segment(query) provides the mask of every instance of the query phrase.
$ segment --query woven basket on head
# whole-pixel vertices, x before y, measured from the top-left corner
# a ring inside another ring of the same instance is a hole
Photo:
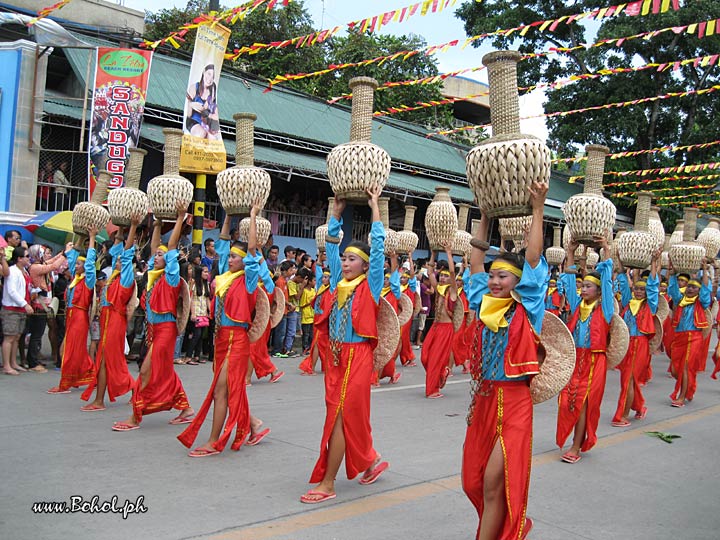
[[[437,186],[435,189],[436,193],[432,201],[428,206],[425,217],[425,227],[431,250],[443,250],[442,245],[451,243],[454,239],[455,234],[458,229],[458,221],[456,212],[449,195],[449,188]]]
[[[328,197],[328,207],[326,219],[326,223],[317,227],[315,233],[316,245],[319,252],[325,252],[325,250],[328,234],[328,224],[333,213],[335,197]],[[340,230],[338,238],[332,239],[329,242],[338,244],[342,242],[344,234],[342,230]]]
[[[617,313],[613,315],[610,325],[610,331],[608,343],[606,350],[607,369],[611,369],[618,365],[622,360],[627,352],[630,339],[628,327],[622,318]]]
[[[638,192],[638,200],[635,219],[635,230],[623,234],[617,241],[617,250],[619,259],[625,268],[632,268],[643,269],[650,265],[653,255],[657,248],[657,237],[648,231],[651,201],[653,194],[650,192]]]
[[[614,227],[616,215],[616,206],[602,195],[602,182],[605,158],[610,149],[600,145],[586,145],[587,157],[586,173],[583,193],[574,195],[568,199],[563,207],[563,211],[568,227],[573,238],[582,243],[596,247],[593,238],[599,236],[606,236],[608,230]]]
[[[698,235],[697,242],[705,248],[706,252],[706,257],[714,259],[720,250],[720,221],[716,218],[710,218],[709,222],[706,228]]]
[[[499,221],[499,230],[502,238],[508,239],[512,241],[514,245],[514,251],[518,252],[525,247],[527,234],[530,228],[532,221],[532,216],[520,216],[522,217],[506,218],[501,218]]]
[[[553,246],[546,249],[545,254],[547,263],[552,266],[558,266],[563,263],[566,255],[565,251],[561,246],[561,227],[555,226],[553,229]]]
[[[373,366],[376,371],[382,369],[390,360],[394,360],[394,356],[400,339],[400,326],[397,314],[393,308],[386,299],[381,297],[378,304],[377,321],[377,331],[378,335],[377,344],[373,353]]]
[[[378,203],[380,216],[385,232],[384,251],[384,255],[390,255],[396,252],[398,240],[398,233],[395,231],[389,228],[389,197],[379,197]],[[372,246],[371,232],[368,235],[368,244]]]
[[[183,202],[187,207],[193,199],[193,184],[179,174],[180,147],[182,138],[182,130],[178,129],[167,128],[162,130],[165,136],[165,143],[164,166],[163,174],[152,179],[148,184],[147,192],[151,208],[156,218],[173,220],[177,218],[176,202]]]
[[[129,148],[130,154],[125,172],[125,187],[110,190],[107,196],[107,204],[110,217],[113,224],[119,226],[126,227],[130,226],[131,216],[140,214],[144,218],[147,214],[149,206],[149,200],[147,194],[138,189],[140,182],[143,162],[147,151],[137,148]]]
[[[248,338],[251,344],[252,343],[258,340],[264,334],[270,319],[270,304],[266,293],[262,288],[258,288],[257,293],[253,319],[252,324],[248,332]]]
[[[471,250],[470,241],[472,237],[467,231],[467,223],[469,215],[470,205],[464,203],[460,203],[458,209],[458,229],[453,239],[452,250],[453,255],[460,256],[465,256],[467,252]]]
[[[551,398],[559,393],[569,381],[575,367],[575,345],[571,334],[567,327],[558,317],[551,313],[545,312],[542,325],[542,331],[540,337],[541,344],[538,351],[538,359],[542,361],[539,373],[532,378],[530,385],[531,396],[534,404],[541,403]]]
[[[399,254],[406,255],[414,251],[417,247],[419,240],[417,234],[413,232],[414,217],[416,209],[416,207],[411,205],[406,205],[405,210],[405,217],[403,230],[398,232],[397,241],[397,253]]]
[[[248,214],[253,204],[258,201],[263,207],[268,199],[271,187],[270,175],[264,169],[254,166],[254,123],[256,115],[249,113],[237,113],[232,116],[236,123],[236,163],[234,167],[223,170],[217,176],[216,184],[219,199],[226,212],[230,215]]]
[[[270,221],[263,217],[257,216],[256,219],[256,224],[257,246],[260,247],[266,244],[271,233],[271,225]],[[246,242],[248,241],[250,223],[250,218],[246,217],[240,221],[238,229],[240,240]]]
[[[589,268],[593,268],[598,264],[599,260],[599,255],[596,251],[592,249],[588,249],[587,253],[586,266]]]
[[[550,151],[544,143],[535,137],[520,134],[518,89],[517,84],[517,63],[522,56],[516,51],[495,51],[484,56],[482,62],[488,69],[490,110],[493,136],[472,149],[466,158],[466,168],[469,185],[481,210],[491,218],[531,215],[529,188],[533,182],[549,183],[550,174]]]
[[[676,226],[670,237],[669,241],[667,245],[667,250],[674,245],[679,243],[683,241],[684,219],[678,219],[676,222]]]
[[[671,245],[669,256],[676,271],[681,272],[692,273],[698,270],[701,266],[706,255],[706,251],[704,247],[695,241],[695,237],[698,209],[686,207],[684,210],[683,241],[677,244]]]
[[[665,241],[665,230],[659,215],[659,208],[653,205],[650,209],[648,231],[656,237],[656,250],[663,248]]]
[[[390,174],[391,159],[388,153],[380,147],[371,143],[372,121],[374,91],[378,85],[377,81],[369,77],[357,77],[350,80],[349,85],[353,93],[352,104],[350,142],[336,146],[327,156],[327,174],[332,189],[336,196],[342,196],[350,202],[366,201],[368,197],[365,191],[376,186],[384,187]]]
[[[111,176],[109,172],[105,170],[101,170],[98,175],[96,185],[90,202],[81,202],[74,207],[71,220],[74,234],[84,236],[88,235],[88,228],[93,228],[99,231],[104,230],[110,219],[108,211],[101,205],[107,196],[108,186]]]

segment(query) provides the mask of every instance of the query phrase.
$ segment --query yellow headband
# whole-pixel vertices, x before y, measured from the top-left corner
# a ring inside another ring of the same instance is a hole
[[[160,245],[159,247],[158,245],[157,251],[162,251],[163,253],[167,253],[168,251],[168,247],[164,245]]]
[[[364,262],[369,262],[369,257],[365,252],[358,248],[354,246],[350,246],[345,249],[345,254],[351,253],[356,255],[361,258]]]
[[[698,287],[702,287],[701,286],[700,282],[694,279],[690,279],[692,280],[689,280],[687,285],[693,285]]]
[[[599,287],[601,286],[601,283],[599,279],[594,276],[590,275],[588,275],[583,278],[583,281],[588,281],[594,284]]]
[[[440,275],[443,275],[450,276],[450,272],[446,270],[442,270],[441,272],[440,270]]]
[[[550,281],[549,279],[549,284],[556,284],[557,282],[557,280],[555,279],[551,279]]]
[[[491,265],[490,270],[499,270],[508,271],[520,279],[522,275],[522,270],[518,268],[507,262],[500,260],[495,260]]]
[[[332,273],[328,270],[323,270],[322,274],[325,275],[330,276],[331,274]]]
[[[85,262],[86,261],[86,257],[80,256],[76,259],[81,262]]]
[[[641,287],[646,287],[646,281],[642,280],[641,280],[634,282],[634,286]]]
[[[243,258],[247,256],[247,253],[238,247],[233,246],[230,250],[230,252],[235,254]]]

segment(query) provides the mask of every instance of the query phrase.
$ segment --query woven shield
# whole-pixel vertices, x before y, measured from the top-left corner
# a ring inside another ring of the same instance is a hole
[[[452,320],[454,331],[457,332],[461,327],[465,319],[465,315],[464,308],[462,301],[458,298],[453,309]]]
[[[606,350],[607,368],[611,369],[618,365],[623,359],[628,350],[630,337],[628,328],[625,322],[618,314],[614,314],[610,323],[610,333]]]
[[[413,318],[413,311],[414,309],[413,302],[407,294],[402,293],[399,300],[398,305],[399,309],[398,316],[399,325],[402,327],[407,323]]]
[[[708,321],[708,325],[702,329],[702,333],[703,339],[707,339],[712,332],[713,320],[714,320],[712,310],[712,308],[707,308],[703,311],[705,312],[706,320]]]
[[[662,343],[663,335],[663,326],[662,322],[657,315],[653,315],[653,321],[655,332],[653,336],[649,342],[649,350],[651,355],[656,351],[658,351]]]
[[[248,333],[249,341],[252,343],[258,340],[264,333],[267,327],[270,317],[270,307],[269,300],[264,290],[260,288],[258,288],[253,320]]]
[[[417,316],[422,310],[422,303],[421,298],[419,292],[415,292],[413,300],[413,317]]]
[[[531,396],[534,404],[541,403],[551,398],[559,393],[569,381],[574,369],[576,357],[575,345],[571,334],[567,327],[558,317],[551,313],[545,311],[540,338],[541,343],[538,350],[538,360],[541,361],[540,372],[532,378],[530,385]]]
[[[277,326],[282,319],[285,313],[286,299],[283,290],[279,288],[275,288],[274,293],[273,303],[271,307],[270,320],[271,327],[274,328]]]
[[[664,322],[666,318],[670,315],[671,311],[668,302],[664,296],[660,295],[658,302],[658,306],[656,314],[660,321]]]
[[[178,335],[183,335],[185,331],[187,323],[189,319],[191,307],[191,301],[189,288],[187,282],[181,278],[180,281],[180,294],[178,300],[176,322],[178,331]]]
[[[400,340],[400,326],[398,318],[392,306],[388,303],[386,299],[381,297],[378,304],[377,321],[377,331],[378,335],[377,344],[373,353],[373,368],[377,371],[383,368],[389,361],[393,360]]]

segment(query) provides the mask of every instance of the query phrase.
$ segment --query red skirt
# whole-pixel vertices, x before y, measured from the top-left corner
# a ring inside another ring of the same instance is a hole
[[[415,355],[412,348],[410,332],[411,332],[412,318],[405,324],[401,327],[400,340],[400,361],[403,366],[410,364],[411,362],[415,360]]]
[[[134,384],[132,399],[133,412],[138,422],[142,420],[141,416],[171,409],[183,410],[189,408],[189,403],[181,381],[174,369],[173,357],[177,333],[177,326],[175,322],[165,322],[156,324],[147,324],[148,349],[144,362],[148,362],[150,366],[150,375],[147,385],[142,389],[142,379],[139,375]]]
[[[701,331],[685,331],[683,332],[675,332],[671,348],[672,353],[671,358],[671,371],[675,374],[676,382],[674,390],[670,396],[672,400],[676,400],[681,391],[684,374],[684,369],[687,364],[688,371],[688,378],[685,399],[693,399],[697,386],[696,378],[698,370],[701,365],[703,360],[701,356],[704,350],[704,341]]]
[[[338,366],[334,366],[332,360],[328,360],[325,369],[325,389],[326,415],[320,449],[320,454],[310,478],[310,483],[319,483],[324,477],[326,472],[330,438],[338,415],[342,412],[342,425],[346,443],[345,456],[345,467],[348,480],[352,479],[369,468],[378,455],[373,446],[370,421],[370,382],[373,369],[373,349],[369,342],[343,344]]]
[[[253,365],[257,379],[260,379],[272,374],[277,369],[270,359],[267,348],[268,341],[271,330],[271,325],[268,323],[266,330],[258,340],[250,344],[250,359]]]
[[[321,366],[321,370],[325,372],[325,364],[326,352],[329,346],[329,337],[326,331],[321,330],[319,326],[315,326],[313,333],[313,339],[310,348],[310,353],[298,366],[301,371],[309,374],[314,373],[312,365],[312,351],[316,346],[318,350],[318,357]]]
[[[223,431],[218,440],[211,446],[219,451],[223,451],[235,428],[236,433],[231,446],[231,450],[238,450],[246,440],[250,432],[250,413],[246,390],[245,379],[249,361],[249,341],[246,328],[231,326],[219,328],[215,342],[214,375],[210,388],[200,409],[189,426],[178,436],[178,440],[189,449],[193,444],[214,400],[214,391],[223,366],[227,361],[228,414]]]
[[[491,391],[489,396],[476,396],[471,425],[467,429],[463,448],[462,479],[463,489],[478,513],[478,519],[482,519],[484,505],[483,492],[486,467],[495,444],[500,442],[504,458],[506,513],[499,540],[506,540],[523,538],[530,479],[532,456],[533,405],[527,381],[515,382],[494,381],[491,386],[487,381],[482,387]]]
[[[111,306],[104,306],[101,311],[100,318],[100,339],[95,357],[95,376],[81,396],[83,400],[88,401],[97,384],[97,376],[102,360],[104,359],[107,381],[107,391],[110,401],[114,402],[116,398],[132,390],[134,382],[129,372],[124,354],[127,322],[124,307],[122,311],[118,311]]]
[[[452,348],[455,366],[460,366],[465,364],[465,362],[469,360],[470,354],[470,344],[467,340],[466,332],[468,327],[464,320],[459,329],[454,333]]]
[[[87,311],[76,307],[70,307],[66,314],[66,328],[62,354],[61,375],[59,390],[64,391],[72,387],[84,386],[92,383],[94,379],[94,363],[88,352],[87,342],[89,327],[89,316]]]
[[[423,347],[421,357],[422,364],[426,371],[426,397],[440,391],[441,378],[444,370],[448,365],[449,358],[452,347],[454,335],[453,323],[449,322],[435,322],[430,329],[423,343]]]
[[[581,450],[585,452],[591,449],[597,442],[597,428],[600,416],[600,408],[605,387],[606,377],[606,357],[604,352],[592,352],[588,349],[576,349],[576,364],[570,380],[566,386],[560,393],[558,399],[559,404],[556,435],[556,443],[561,449],[574,429],[582,410],[583,404],[587,403],[585,435]]]
[[[622,419],[630,383],[634,389],[634,398],[630,409],[640,412],[645,404],[644,398],[640,384],[647,371],[650,361],[650,355],[649,346],[650,336],[642,335],[644,336],[631,336],[628,351],[618,367],[620,371],[620,393],[617,408],[612,421],[617,422]]]

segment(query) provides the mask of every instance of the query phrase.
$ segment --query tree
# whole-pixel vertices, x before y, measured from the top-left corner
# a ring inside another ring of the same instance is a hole
[[[586,143],[608,144],[612,151],[648,150],[655,147],[686,145],[720,139],[719,101],[713,93],[700,96],[660,100],[644,104],[549,118],[550,146],[568,158]],[[640,64],[669,62],[716,53],[720,48],[720,36],[700,38],[683,33],[667,32],[648,40],[638,39],[624,41],[620,46],[583,48],[568,55],[550,55],[519,63],[519,82],[521,86],[554,81],[575,74],[592,73],[602,68],[629,67]],[[679,70],[651,70],[582,80],[549,92],[545,109],[547,113],[588,107],[704,88],[718,84],[718,67],[688,64]],[[587,11],[599,7],[595,1],[578,1],[569,6],[557,0],[465,2],[456,13],[465,23],[466,33],[473,35]],[[682,3],[681,10],[639,17],[619,16],[601,20],[596,39],[628,36],[662,28],[686,25],[720,17],[720,3],[713,0],[696,0]],[[502,48],[517,48],[523,53],[544,51],[551,47],[576,47],[586,40],[586,29],[578,23],[560,23],[554,32],[530,30],[519,44],[514,43],[517,35],[493,37],[492,45]],[[715,146],[702,151],[666,153],[649,153],[626,159],[608,161],[607,170],[646,169],[719,160],[720,154]],[[687,185],[676,181],[652,186],[662,188]]]

